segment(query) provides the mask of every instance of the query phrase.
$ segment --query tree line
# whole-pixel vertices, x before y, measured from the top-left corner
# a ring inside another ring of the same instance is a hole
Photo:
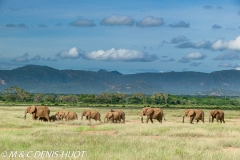
[[[172,105],[215,105],[219,106],[226,105],[239,106],[240,104],[238,97],[234,97],[202,96],[177,95],[173,95],[164,93],[154,93],[151,95],[147,95],[143,93],[126,94],[124,93],[111,93],[103,92],[99,94],[58,94],[50,93],[46,94],[40,93],[30,93],[21,88],[17,87],[18,86],[14,86],[6,89],[0,94],[0,101],[7,103],[7,102],[16,103],[32,103],[51,104],[56,105],[67,104],[76,105],[80,103],[93,104],[108,104],[115,105],[120,104],[118,105],[136,104],[163,105],[167,106]]]

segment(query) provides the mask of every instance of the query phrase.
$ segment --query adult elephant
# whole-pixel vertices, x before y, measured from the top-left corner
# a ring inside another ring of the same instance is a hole
[[[190,117],[190,123],[193,124],[193,121],[194,119],[197,120],[197,124],[200,119],[204,124],[204,112],[202,110],[198,109],[187,109],[189,110],[185,110],[183,116],[183,124],[184,122],[184,118],[185,116]]]
[[[50,121],[49,117],[50,111],[48,107],[44,106],[29,106],[25,111],[24,119],[26,119],[26,117],[27,113],[32,114],[32,119],[35,120],[38,118],[46,118],[48,122],[49,121]]]
[[[225,123],[224,116],[224,112],[221,110],[212,110],[211,112],[210,110],[209,119],[209,124],[210,122],[211,117],[212,119],[211,123],[212,122],[213,123],[214,119],[215,117],[217,121],[217,123],[219,119],[221,124],[222,122]]]
[[[88,119],[89,121],[90,123],[92,118],[93,119],[96,121],[100,121],[102,124],[101,117],[101,113],[100,115],[99,111],[95,110],[87,110],[82,112],[81,120],[83,120],[83,116],[85,116],[87,121]]]
[[[115,110],[111,109],[110,112],[116,112],[114,111],[119,112],[120,116],[120,123],[122,120],[124,124],[125,122],[125,112],[124,112],[121,110]]]
[[[78,117],[76,113],[74,112],[69,111],[65,111],[64,114],[65,121],[74,120],[78,120]]]
[[[105,115],[104,122],[105,124],[107,118],[107,122],[111,121],[113,123],[115,120],[118,124],[119,123],[121,122],[120,113],[121,112],[115,111],[110,111]]]
[[[146,108],[142,108],[141,115],[140,114],[141,118],[141,122],[144,123],[143,120],[143,116],[147,116],[146,121],[147,124],[149,120],[150,118],[150,120],[153,124],[153,119],[157,119],[161,124],[163,119],[163,117],[166,122],[163,111],[161,108],[157,108],[145,107]]]

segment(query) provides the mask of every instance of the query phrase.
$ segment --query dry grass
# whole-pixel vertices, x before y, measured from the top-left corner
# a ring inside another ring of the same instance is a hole
[[[134,109],[124,108],[126,115],[126,124],[101,124],[92,120],[91,124],[87,121],[80,121],[81,113],[86,108],[64,108],[78,113],[79,120],[68,122],[51,122],[51,123],[35,121],[31,120],[31,115],[27,115],[27,120],[22,119],[25,107],[0,107],[0,152],[22,151],[26,152],[33,151],[57,151],[61,152],[65,151],[87,151],[82,159],[97,160],[115,160],[119,159],[130,160],[137,160],[146,159],[157,160],[162,159],[166,160],[179,159],[201,160],[203,159],[214,160],[239,159],[240,155],[240,112],[231,110],[225,111],[226,119],[225,117],[226,124],[208,123],[208,116],[209,110],[204,110],[205,114],[205,123],[189,124],[189,117],[186,117],[184,125],[182,122],[182,117],[183,110],[179,109],[164,109],[165,117],[167,121],[160,124],[156,121],[152,124],[140,123],[140,109]],[[49,107],[51,111],[50,115],[63,108],[59,107]],[[100,111],[103,116],[110,109],[100,108],[93,108]],[[54,157],[49,158],[45,157],[40,159],[54,159]],[[19,156],[11,159],[23,159]],[[12,158],[3,158],[0,154],[0,159],[10,159]],[[60,159],[75,159],[71,158],[64,157]],[[34,159],[33,154],[31,158]]]

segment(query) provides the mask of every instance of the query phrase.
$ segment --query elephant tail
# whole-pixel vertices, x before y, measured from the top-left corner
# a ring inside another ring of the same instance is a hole
[[[202,112],[202,121],[204,124],[204,112]]]

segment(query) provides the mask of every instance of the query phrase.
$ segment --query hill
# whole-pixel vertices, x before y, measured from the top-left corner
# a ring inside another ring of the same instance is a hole
[[[209,73],[193,72],[178,72],[156,73],[121,74],[117,71],[113,71],[109,72],[105,70],[99,70],[99,72],[79,70],[59,70],[46,66],[28,65],[26,66],[11,70],[0,70],[0,91],[2,91],[6,88],[10,88],[12,86],[17,86],[24,89],[29,92],[34,93],[74,93],[72,94],[89,93],[114,92],[135,93],[139,92],[147,94],[158,92],[173,94],[192,95],[217,95],[240,96],[240,71],[234,70],[226,70]]]

